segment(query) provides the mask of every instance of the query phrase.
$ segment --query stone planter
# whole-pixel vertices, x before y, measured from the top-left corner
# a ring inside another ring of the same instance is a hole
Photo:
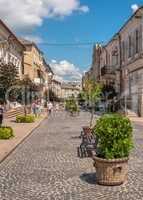
[[[115,159],[111,160],[104,159],[94,156],[93,158],[94,162],[94,166],[96,170],[96,179],[98,184],[110,186],[120,185],[124,183],[127,179],[128,171],[128,158],[119,159]]]

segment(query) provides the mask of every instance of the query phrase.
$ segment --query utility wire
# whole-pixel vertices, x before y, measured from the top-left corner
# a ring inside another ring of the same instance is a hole
[[[54,46],[91,46],[92,44],[92,46],[96,44],[103,44],[103,42],[98,42],[90,41],[88,42],[72,42],[62,43],[64,42],[59,43],[53,42],[54,43],[46,42],[38,42],[37,45],[41,45]],[[3,43],[8,41],[8,40],[0,40],[0,43]],[[16,40],[15,39],[15,38],[11,38],[9,41]],[[31,41],[29,42],[33,42],[35,43],[37,42]]]
[[[41,42],[42,43],[38,43],[38,45],[42,45],[53,46],[89,46],[97,44],[94,42],[85,42],[71,43],[55,43]]]

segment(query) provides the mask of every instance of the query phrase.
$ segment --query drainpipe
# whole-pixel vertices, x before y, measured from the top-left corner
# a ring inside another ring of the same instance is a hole
[[[123,89],[123,83],[122,70],[122,50],[121,37],[120,33],[116,34],[118,35],[119,47],[119,64],[120,70],[119,68],[120,74],[120,95],[119,93],[120,97],[119,95],[120,99],[120,108],[121,106],[121,100]]]

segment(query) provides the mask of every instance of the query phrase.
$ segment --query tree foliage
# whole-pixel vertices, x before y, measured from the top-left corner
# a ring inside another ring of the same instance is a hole
[[[126,117],[122,116],[118,114],[108,114],[104,115],[98,120],[94,129],[94,133],[96,137],[97,141],[97,150],[98,156],[104,158],[108,159],[121,158],[128,157],[131,149],[133,148],[133,142],[132,133],[133,131],[130,120]]]
[[[16,66],[11,63],[5,64],[1,62],[0,63],[0,85],[6,90],[8,89],[15,84],[18,78],[18,71],[16,67]]]
[[[17,68],[14,64],[10,63],[6,64],[0,61],[0,87],[1,97],[4,99],[5,94],[8,89],[14,85],[15,85],[18,79],[18,72]]]
[[[85,86],[84,95],[86,99],[90,104],[92,108],[92,110],[90,122],[90,127],[92,127],[93,118],[94,116],[94,112],[95,104],[100,100],[101,96],[102,88],[101,84],[97,83],[96,81],[92,79],[89,79],[85,81]]]
[[[65,109],[73,114],[73,113],[78,111],[78,108],[75,98],[72,96],[66,100],[65,105]]]

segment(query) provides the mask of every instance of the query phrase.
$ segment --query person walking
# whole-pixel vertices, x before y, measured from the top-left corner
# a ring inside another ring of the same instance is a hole
[[[35,117],[37,114],[37,106],[35,102],[33,102],[32,105],[32,112]]]
[[[59,104],[57,102],[55,106],[55,111],[58,112],[59,110]]]
[[[51,115],[53,107],[53,105],[50,101],[47,106],[48,106],[48,114]]]
[[[1,103],[0,105],[0,128],[2,125],[3,121],[3,117],[4,109]]]

